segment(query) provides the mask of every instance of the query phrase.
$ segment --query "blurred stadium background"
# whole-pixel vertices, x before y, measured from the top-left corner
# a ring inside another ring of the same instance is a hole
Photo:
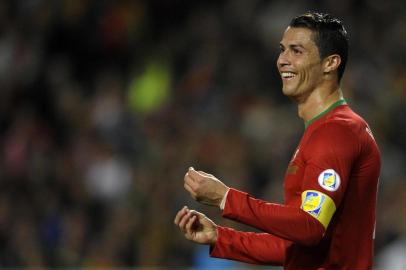
[[[183,177],[189,165],[213,173],[229,185],[245,190],[260,198],[281,202],[284,171],[304,128],[296,113],[296,106],[281,94],[281,84],[275,65],[281,36],[291,17],[309,10],[328,12],[342,18],[350,34],[350,58],[343,83],[343,90],[349,104],[369,122],[382,151],[383,163],[380,186],[376,239],[376,269],[406,269],[406,65],[406,6],[404,1],[360,0],[292,1],[230,0],[226,1],[144,0],[110,1],[101,0],[0,0],[0,268],[93,268],[216,269],[272,269],[265,266],[261,267],[207,258],[207,247],[195,245],[185,240],[172,223],[176,211],[184,205],[201,210],[218,223],[246,230],[253,230],[222,219],[218,210],[198,205],[183,191]]]

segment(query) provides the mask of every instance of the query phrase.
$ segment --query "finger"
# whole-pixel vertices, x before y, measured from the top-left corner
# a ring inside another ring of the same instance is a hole
[[[184,177],[184,181],[186,181],[186,179],[190,178],[189,172],[186,172],[185,176]],[[192,178],[192,180],[193,180],[193,179]]]
[[[197,218],[197,216],[196,215],[192,215],[190,219],[188,221],[185,228],[187,233],[190,234],[194,233],[193,232],[193,226]]]
[[[174,221],[175,225],[178,225],[180,221],[183,216],[184,214],[185,216],[186,206],[185,206],[180,210],[178,211],[175,217]]]
[[[196,189],[198,185],[198,183],[196,183],[196,181],[189,176],[191,175],[187,175],[186,177],[185,175],[184,182],[188,184],[191,188]]]
[[[197,195],[191,187],[186,183],[185,182],[184,187],[190,194],[194,199],[198,196]]]
[[[184,181],[187,182],[189,182],[190,185],[194,184],[200,180],[201,178],[200,176],[196,177],[196,174],[190,173],[192,172],[187,172],[184,177]]]
[[[189,175],[185,177],[184,182],[188,184],[190,186],[194,188],[196,188],[198,184],[198,182],[197,184],[195,180],[193,180]]]
[[[189,210],[189,212],[190,212],[192,216],[196,216],[196,219],[202,224],[208,224],[206,223],[212,221],[204,214],[195,210]]]
[[[185,206],[179,211],[178,212],[175,217],[174,222],[177,225],[179,225],[179,223],[182,218],[186,213],[187,215],[187,210],[188,210],[187,206]]]
[[[192,214],[189,210],[188,213],[182,217],[180,221],[178,226],[179,226],[180,229],[184,232],[186,232],[186,225],[189,219],[191,218]]]

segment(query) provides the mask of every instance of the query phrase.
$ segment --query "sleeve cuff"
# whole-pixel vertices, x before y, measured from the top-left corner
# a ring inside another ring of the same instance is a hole
[[[229,229],[218,225],[217,230],[217,240],[215,244],[210,245],[209,252],[210,257],[219,258],[225,258],[225,256],[224,252],[231,246],[231,242],[229,241],[233,238],[229,231],[232,231]]]
[[[222,199],[221,203],[220,204],[220,209],[223,210],[224,210],[226,203],[227,199],[227,195],[228,195],[230,189],[227,189],[227,190],[223,198]]]

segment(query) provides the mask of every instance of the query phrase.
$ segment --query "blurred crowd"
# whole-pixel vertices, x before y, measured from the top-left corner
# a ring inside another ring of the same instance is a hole
[[[350,36],[350,58],[342,85],[347,102],[369,122],[382,151],[383,165],[379,188],[376,237],[376,269],[405,269],[406,239],[406,88],[406,6],[403,0],[320,1],[244,0],[213,1],[157,0],[1,0],[0,7],[0,268],[55,267],[117,268],[138,267],[175,268],[190,267],[197,269],[226,263],[229,267],[252,269],[254,266],[208,259],[206,249],[188,242],[173,224],[174,214],[184,205],[201,210],[219,224],[245,230],[255,230],[222,219],[219,210],[197,205],[183,189],[183,177],[189,166],[212,173],[227,184],[269,201],[282,202],[283,180],[285,169],[304,129],[304,123],[298,118],[295,105],[281,94],[281,85],[276,66],[280,38],[291,18],[308,10],[328,12],[343,19]]]

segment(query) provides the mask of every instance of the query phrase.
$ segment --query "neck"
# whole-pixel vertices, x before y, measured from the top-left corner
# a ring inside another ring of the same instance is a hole
[[[299,117],[303,119],[305,123],[309,121],[327,109],[338,100],[343,99],[342,90],[338,86],[335,88],[331,88],[331,91],[318,91],[317,89],[311,92],[311,94],[304,100],[298,103],[298,113]]]

